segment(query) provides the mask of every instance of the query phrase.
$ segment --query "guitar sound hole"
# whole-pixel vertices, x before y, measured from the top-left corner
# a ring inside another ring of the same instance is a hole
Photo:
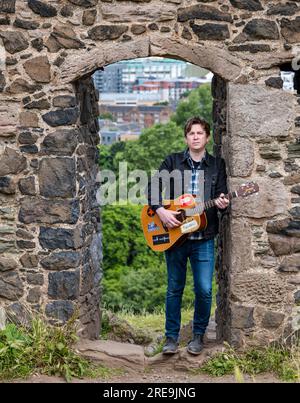
[[[185,210],[181,209],[177,211],[181,213],[176,216],[176,218],[179,220],[177,221],[183,222],[186,218]]]

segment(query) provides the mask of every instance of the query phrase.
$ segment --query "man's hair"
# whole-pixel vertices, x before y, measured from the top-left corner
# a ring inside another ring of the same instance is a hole
[[[189,119],[188,119],[185,125],[184,130],[184,134],[186,138],[187,134],[188,133],[189,133],[192,127],[192,125],[199,124],[203,127],[205,131],[207,136],[211,135],[210,134],[210,125],[205,119],[198,117],[193,117]]]

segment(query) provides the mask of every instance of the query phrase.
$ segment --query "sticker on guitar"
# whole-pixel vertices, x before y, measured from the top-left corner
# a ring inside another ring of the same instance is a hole
[[[185,194],[179,197],[179,204],[181,207],[185,207],[192,206],[194,204],[194,200],[193,196],[188,194]]]
[[[156,222],[152,222],[148,224],[148,232],[151,232],[156,231],[160,229],[158,225],[157,227],[157,224],[154,223]]]

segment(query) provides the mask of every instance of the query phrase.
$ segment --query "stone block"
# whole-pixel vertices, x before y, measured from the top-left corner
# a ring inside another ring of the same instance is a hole
[[[75,160],[72,158],[60,158],[43,158],[40,163],[39,174],[39,179],[40,193],[42,196],[51,198],[56,197],[74,197],[76,193],[76,189]]]
[[[20,179],[18,184],[20,192],[25,195],[34,195],[36,194],[35,179],[33,176]]]
[[[48,200],[36,198],[32,198],[26,197],[21,200],[21,204],[19,212],[19,221],[26,224],[36,223],[51,224],[58,223],[62,223],[75,224],[78,220],[80,212],[79,200],[66,200],[64,201]]]
[[[13,54],[23,51],[29,47],[29,43],[28,41],[22,32],[14,31],[0,31],[0,38],[2,38],[4,47],[8,53]]]
[[[247,23],[243,30],[243,35],[247,38],[245,39],[251,41],[262,40],[274,40],[279,39],[279,30],[276,22],[260,18],[262,19],[254,19],[248,22]]]
[[[11,271],[7,271],[9,272],[3,272],[0,277],[0,297],[10,300],[15,301],[22,297],[24,292],[23,284],[17,272]]]
[[[69,155],[71,156],[74,152],[76,148],[78,141],[78,135],[76,130],[72,130],[62,129],[63,130],[58,130],[46,136],[41,146],[41,152],[45,154],[64,155]]]
[[[53,250],[54,249],[77,249],[81,247],[83,242],[81,236],[79,229],[70,229],[41,227],[40,230],[39,240],[42,248]]]
[[[88,34],[91,39],[95,41],[100,41],[117,39],[124,33],[128,30],[128,26],[122,25],[115,25],[117,26],[109,25],[99,25],[94,27],[88,31]]]
[[[51,111],[43,115],[42,114],[42,118],[49,126],[54,127],[66,125],[72,125],[76,123],[78,118],[78,108],[74,107],[76,108],[72,108],[58,109],[54,111]]]
[[[0,256],[0,272],[3,272],[15,269],[17,268],[17,264],[16,260],[12,257]]]
[[[230,175],[234,177],[245,177],[250,176],[253,170],[254,164],[254,149],[253,142],[247,138],[236,136],[227,136],[223,141],[223,148],[224,156],[227,156],[228,163],[228,167]]]
[[[263,86],[251,84],[252,85],[245,85],[228,83],[228,129],[232,136],[238,136],[252,139],[265,137],[288,136],[294,120],[293,101],[293,95],[278,89],[269,89]]]
[[[12,83],[7,89],[7,92],[14,94],[29,93],[31,94],[38,90],[42,88],[40,84],[33,84],[22,78],[16,78]]]
[[[49,83],[51,79],[51,67],[48,58],[45,56],[40,56],[27,60],[24,64],[24,68],[26,72],[31,78],[33,80],[39,83]]]
[[[37,255],[33,254],[31,254],[27,252],[28,253],[23,254],[20,259],[20,263],[21,263],[23,267],[28,268],[33,268],[38,266],[39,259]]]
[[[28,0],[28,5],[31,10],[42,17],[46,17],[51,18],[49,17],[54,17],[57,15],[57,11],[55,7],[50,4],[37,0]]]
[[[3,13],[15,13],[15,6],[16,0],[1,0],[0,3],[0,12]]]
[[[231,278],[231,297],[237,302],[252,306],[261,304],[267,306],[277,308],[282,306],[287,303],[288,293],[288,288],[284,279],[282,279],[279,275],[268,273],[262,273],[248,272],[246,277],[244,273],[240,274],[237,274]]]
[[[15,182],[11,177],[5,176],[4,177],[0,177],[0,193],[10,195],[14,194],[16,190],[16,186]]]
[[[242,216],[256,218],[265,218],[270,217],[270,218],[279,214],[286,214],[289,206],[289,196],[286,188],[281,181],[275,179],[271,181],[263,178],[260,178],[255,181],[259,186],[259,192],[248,197],[242,198],[236,198],[232,200],[231,209],[233,217],[237,217]],[[242,184],[241,181],[236,178],[229,179],[229,187],[232,192]]]
[[[274,234],[270,234],[268,238],[269,238],[269,241],[270,245],[276,256],[286,255],[294,253],[300,252],[300,238]]]
[[[104,20],[108,22],[119,23],[133,22],[137,23],[152,22],[163,22],[172,20],[177,17],[177,12],[178,6],[175,4],[167,3],[165,2],[156,4],[154,8],[152,4],[143,4],[143,6],[140,6],[133,3],[127,3],[125,2],[121,3],[117,2],[117,3],[108,4],[102,3],[101,8],[101,14]]]
[[[17,247],[16,249],[15,241],[10,240],[6,240],[2,238],[1,240],[0,238],[0,253],[12,253],[17,252]]]
[[[97,14],[97,10],[95,9],[91,9],[93,10],[86,10],[84,11],[82,21],[83,25],[90,26],[94,24],[96,19]]]
[[[27,297],[27,302],[32,303],[39,303],[40,301],[41,295],[41,291],[40,287],[34,287],[30,289],[29,290]]]
[[[57,319],[63,322],[65,322],[71,318],[75,311],[75,307],[73,302],[69,301],[57,300],[59,301],[54,301],[47,304],[46,307],[45,312],[48,317]]]
[[[233,22],[232,16],[228,12],[223,12],[216,8],[208,5],[198,4],[197,5],[181,8],[179,8],[178,13],[177,22],[184,22],[195,19],[206,20],[220,21]]]
[[[20,126],[25,127],[31,127],[38,128],[39,126],[39,121],[38,116],[36,113],[28,111],[24,111],[26,112],[22,112],[19,114],[19,118]]]
[[[230,309],[231,325],[233,328],[242,329],[246,329],[254,327],[255,322],[254,324],[253,314],[254,308],[252,307],[237,305],[232,304]]]
[[[54,107],[63,108],[73,107],[77,105],[76,99],[74,96],[66,95],[62,95],[58,96],[57,95],[54,99],[53,97],[53,105]]]
[[[80,274],[79,270],[74,272],[66,271],[62,271],[53,273],[49,273],[48,280],[49,281],[48,294],[51,299],[55,299],[72,300],[76,299],[79,295],[79,290]]]
[[[258,11],[263,10],[263,7],[260,0],[230,0],[231,5],[238,9],[250,11]]]
[[[282,261],[279,267],[279,271],[281,272],[290,273],[296,273],[300,272],[300,255],[299,253],[294,254],[295,255],[285,257]]]
[[[231,269],[233,273],[243,272],[247,272],[254,267],[251,244],[252,244],[252,236],[250,224],[244,219],[232,219],[230,223],[230,232],[229,251],[226,251],[229,255]]]
[[[144,351],[142,346],[135,345],[127,343],[122,343],[113,341],[101,340],[89,341],[91,340],[84,340],[76,344],[76,350],[87,359],[92,359],[93,361],[97,361],[110,367],[124,368],[127,370],[144,371]]]
[[[45,269],[50,270],[65,270],[71,268],[78,268],[81,258],[80,260],[80,255],[78,252],[68,251],[65,251],[61,252],[55,252],[51,254],[45,258],[41,260],[41,264]]]
[[[35,285],[43,285],[44,283],[44,278],[43,274],[39,273],[28,273],[27,276],[27,280],[28,284]]]
[[[268,9],[267,14],[268,15],[279,15],[283,16],[284,15],[289,16],[293,15],[299,10],[299,6],[297,4],[290,2],[285,3],[287,4],[271,4]]]
[[[230,36],[229,30],[227,25],[223,24],[206,23],[201,25],[197,24],[196,24],[192,21],[191,20],[190,25],[193,31],[197,36],[200,40],[205,40],[224,41],[224,40],[229,38]]]
[[[99,0],[69,0],[69,2],[75,5],[80,6],[85,8],[89,8],[94,6],[98,4]]]
[[[298,43],[300,40],[300,17],[297,17],[293,20],[292,20],[285,18],[281,19],[280,24],[281,29],[281,33],[283,37],[286,41],[288,43]]]
[[[11,137],[15,135],[17,131],[17,126],[19,110],[19,106],[18,103],[10,101],[4,100],[0,102],[0,137]]]
[[[262,319],[262,326],[267,329],[269,329],[278,328],[282,323],[285,317],[286,316],[282,313],[280,312],[268,311],[270,310],[266,311]]]
[[[50,37],[46,44],[50,52],[58,51],[60,48],[70,49],[74,49],[85,48],[84,43],[77,38],[76,33],[70,26],[64,25],[59,24],[54,27]]]

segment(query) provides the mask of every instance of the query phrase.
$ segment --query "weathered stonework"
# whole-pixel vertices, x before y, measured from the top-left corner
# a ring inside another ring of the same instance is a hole
[[[214,102],[213,110],[215,153],[226,159],[229,186],[232,191],[242,183],[252,180],[258,183],[261,190],[258,196],[243,200],[235,199],[227,214],[222,217],[217,268],[219,289],[217,317],[217,336],[239,347],[254,344],[265,344],[299,329],[299,313],[300,193],[300,130],[300,100],[294,94],[283,91],[279,72],[281,65],[291,62],[297,54],[300,41],[300,8],[298,2],[251,0],[202,1],[160,0],[72,0],[47,2],[43,0],[0,0],[1,49],[0,86],[0,312],[6,311],[18,317],[27,316],[22,303],[40,308],[53,323],[67,320],[78,311],[82,336],[93,338],[98,337],[100,326],[99,312],[102,250],[100,218],[95,195],[98,166],[97,146],[99,139],[97,95],[90,76],[96,69],[121,60],[152,56],[166,56],[182,59],[212,71],[214,75],[212,86]]]

